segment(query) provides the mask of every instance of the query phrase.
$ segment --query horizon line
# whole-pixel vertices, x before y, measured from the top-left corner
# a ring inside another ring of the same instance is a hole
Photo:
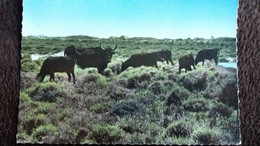
[[[72,35],[60,36],[56,36],[40,35],[22,35],[22,37],[51,37],[49,38],[54,37],[81,37],[79,36],[83,37],[87,37],[99,39],[107,39],[116,38],[120,39],[121,37],[126,39],[141,38],[146,39],[144,38],[149,39],[156,39],[160,40],[169,39],[196,39],[196,38],[201,39],[209,39],[226,38],[236,38],[236,36],[223,36],[217,37],[211,36],[210,38],[200,37],[186,37],[180,38],[182,37],[176,38],[170,38],[166,37],[164,38],[160,38],[148,36],[142,36],[130,37],[126,35],[115,36],[105,37],[99,37],[95,36],[85,35],[77,34],[79,35]]]

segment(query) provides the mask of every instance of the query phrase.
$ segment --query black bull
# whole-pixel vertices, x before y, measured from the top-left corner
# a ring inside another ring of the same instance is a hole
[[[204,60],[207,59],[209,60],[214,59],[216,65],[218,64],[218,60],[219,52],[220,49],[214,48],[212,49],[204,49],[199,51],[195,59],[195,63],[197,66],[198,62],[202,61],[202,65],[204,65]]]
[[[166,60],[165,58],[161,57],[159,53],[157,52],[152,52],[152,53],[136,54],[132,55],[129,59],[122,63],[122,65],[121,72],[122,72],[127,69],[127,68],[131,66],[133,67],[148,66],[152,66],[158,68],[157,63],[157,61],[162,61]]]
[[[81,68],[84,69],[88,67],[95,67],[97,68],[99,73],[102,73],[107,66],[107,65],[110,61],[111,63],[112,55],[116,53],[114,51],[117,47],[117,43],[114,49],[110,48],[104,48],[100,45],[99,47],[90,48],[80,49],[76,49],[75,46],[71,46],[67,47],[64,51],[64,55],[66,55],[76,60],[76,64]]]
[[[157,53],[161,60],[159,61],[166,61],[168,65],[168,62],[172,63],[170,64],[173,65],[173,62],[171,57],[172,57],[171,51],[169,50],[160,50],[162,51],[157,51],[152,53]]]
[[[36,78],[41,82],[44,80],[45,76],[50,75],[50,80],[53,80],[53,82],[55,77],[54,74],[56,72],[66,72],[68,76],[68,80],[70,81],[71,80],[71,76],[72,74],[74,85],[75,83],[75,78],[74,69],[75,63],[73,59],[69,57],[50,57],[46,59],[45,59],[43,63],[39,73],[38,73]]]
[[[181,69],[183,69],[184,67],[185,71],[185,72],[193,70],[191,68],[192,65],[195,70],[196,68],[194,64],[194,58],[192,54],[188,54],[190,55],[186,55],[180,58],[179,61],[179,73],[181,73]]]

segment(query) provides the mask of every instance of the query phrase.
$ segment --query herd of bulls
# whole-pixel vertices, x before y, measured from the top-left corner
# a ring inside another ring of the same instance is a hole
[[[46,75],[50,75],[50,80],[54,80],[54,72],[66,72],[70,82],[72,74],[74,84],[75,80],[74,67],[76,63],[80,68],[84,69],[88,67],[96,67],[100,75],[111,61],[112,56],[115,52],[117,45],[113,48],[103,48],[100,43],[100,46],[98,47],[82,49],[78,49],[74,46],[67,47],[64,51],[64,57],[50,57],[44,60],[40,71],[37,75],[37,79],[41,82],[43,81]],[[157,61],[166,61],[168,65],[169,61],[173,66],[172,55],[170,50],[161,50],[163,51],[158,51],[150,53],[136,54],[132,55],[129,59],[122,63],[121,72],[122,72],[132,65],[132,67],[147,66],[153,66],[157,68]],[[185,72],[192,70],[191,67],[192,65],[195,70],[195,65],[202,61],[202,65],[204,65],[204,60],[207,59],[209,60],[214,59],[216,66],[218,62],[219,49],[204,49],[199,51],[195,59],[192,54],[185,55],[179,59],[179,73],[181,73],[181,69],[185,68]]]

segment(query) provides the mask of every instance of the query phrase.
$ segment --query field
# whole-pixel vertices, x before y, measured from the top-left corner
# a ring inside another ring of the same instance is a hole
[[[127,143],[132,144],[233,144],[240,142],[238,118],[238,109],[236,69],[217,66],[211,61],[206,62],[204,67],[200,64],[193,71],[178,73],[178,60],[181,56],[192,53],[194,58],[199,50],[212,47],[220,48],[219,62],[236,61],[236,38],[218,38],[204,39],[200,38],[188,39],[129,38],[125,36],[111,37],[107,39],[84,36],[54,37],[39,37],[29,36],[22,39],[22,61],[19,114],[18,135],[18,142],[43,143],[80,143],[95,144],[106,143],[123,144]],[[68,45],[74,45],[78,48],[99,46],[101,42],[104,47],[119,45],[104,75],[99,74],[95,68],[81,69],[76,66],[76,84],[69,82],[66,73],[56,73],[56,82],[50,82],[48,78],[41,84],[35,78],[39,71],[44,58],[32,60],[30,54],[51,54],[63,51]],[[158,68],[144,66],[136,68],[129,68],[118,75],[122,63],[133,54],[156,51],[164,49],[171,50],[174,65],[158,62]]]

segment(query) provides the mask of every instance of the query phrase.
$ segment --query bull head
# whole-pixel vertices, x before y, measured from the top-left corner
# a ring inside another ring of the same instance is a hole
[[[101,42],[100,44],[100,48],[102,48],[103,50],[107,50],[106,49],[102,47]],[[117,43],[114,49],[112,49],[112,51],[116,50],[117,47]]]
[[[38,73],[36,77],[36,81],[37,80],[40,82],[42,82],[44,79],[40,73]]]

